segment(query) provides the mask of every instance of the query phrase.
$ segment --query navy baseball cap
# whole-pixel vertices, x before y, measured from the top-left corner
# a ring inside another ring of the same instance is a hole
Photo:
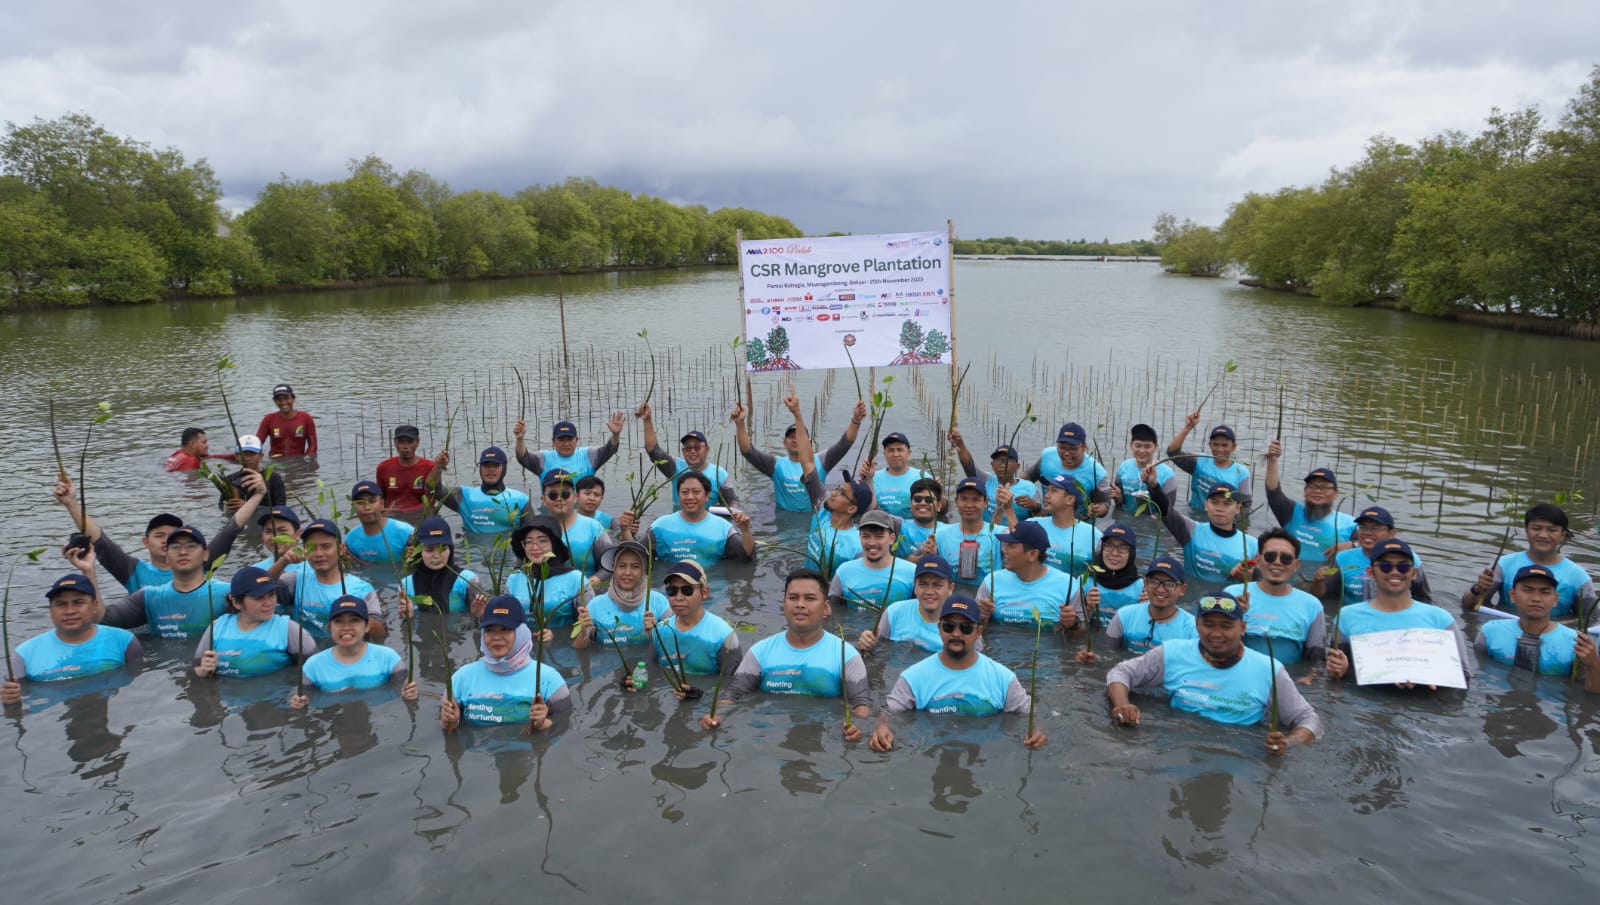
[[[413,425],[400,425],[393,429],[393,439],[405,439],[420,440],[420,433],[417,427]]]
[[[858,514],[863,514],[871,508],[873,497],[873,492],[869,482],[850,478],[846,471],[844,485],[850,488]]]
[[[1536,564],[1530,564],[1519,568],[1513,578],[1513,585],[1520,584],[1525,581],[1534,580],[1547,582],[1553,587],[1558,586],[1559,582],[1549,568]]]
[[[552,470],[544,476],[541,482],[541,487],[550,487],[565,484],[572,485],[576,480],[570,472],[564,469],[558,468]]]
[[[198,529],[187,525],[176,528],[168,534],[165,543],[169,546],[179,538],[189,538],[204,548],[207,543],[205,537]]]
[[[1013,531],[999,534],[997,538],[1003,544],[1015,543],[1043,551],[1048,551],[1050,547],[1048,535],[1044,529],[1039,523],[1030,520],[1020,522]]]
[[[1207,499],[1221,495],[1229,498],[1238,493],[1238,489],[1230,483],[1226,482],[1217,482],[1207,494]]]
[[[248,566],[239,570],[232,578],[230,582],[229,594],[234,597],[263,596],[268,593],[275,593],[276,584],[266,570],[253,566]]]
[[[525,614],[521,603],[516,597],[509,595],[500,595],[489,600],[485,607],[480,623],[481,627],[500,626],[514,630],[525,623]]]
[[[258,525],[263,525],[271,519],[279,519],[288,521],[297,531],[300,527],[300,520],[298,516],[291,508],[284,506],[274,506],[261,514],[257,520]]]
[[[1062,425],[1058,433],[1056,442],[1074,445],[1083,445],[1086,441],[1086,432],[1082,426],[1074,422],[1069,422]]]
[[[553,426],[552,439],[573,438],[578,438],[578,432],[574,423],[569,421],[560,421]]]
[[[708,443],[706,435],[701,430],[691,430],[684,434],[680,439],[680,444],[686,443],[691,440],[695,440],[704,443]]]
[[[1200,598],[1197,607],[1197,615],[1202,616],[1209,613],[1217,613],[1236,620],[1244,619],[1247,605],[1232,594],[1225,591],[1219,591],[1214,594]]]
[[[1014,447],[1007,445],[999,445],[991,454],[991,459],[1006,458],[1012,461],[1021,461],[1017,451]]]
[[[881,446],[885,448],[892,443],[899,443],[903,445],[910,446],[909,440],[903,433],[897,432],[891,432],[881,441]]]
[[[280,396],[284,396],[295,397],[295,393],[290,385],[286,383],[281,383],[274,386],[272,392],[272,396],[274,399]]]
[[[978,492],[987,499],[987,491],[984,483],[979,481],[974,477],[964,477],[955,485],[954,494],[958,494],[964,490],[972,490]]]
[[[1314,480],[1325,480],[1331,483],[1337,488],[1338,484],[1337,478],[1332,470],[1324,467],[1319,467],[1308,473],[1305,478],[1305,483],[1309,483]]]
[[[75,573],[69,573],[58,578],[44,596],[51,600],[64,591],[79,591],[92,597],[96,595],[96,589],[92,580],[83,574]]]
[[[929,575],[934,575],[953,582],[953,574],[950,564],[942,557],[936,554],[922,557],[916,563],[916,576]]]
[[[369,480],[363,480],[356,483],[353,487],[350,493],[350,500],[354,501],[364,494],[370,494],[382,498],[383,494],[381,487],[375,481]]]
[[[704,568],[697,562],[693,560],[683,560],[677,562],[667,571],[665,578],[677,577],[697,586],[705,587],[709,586],[709,578]]]
[[[1158,434],[1152,426],[1142,423],[1133,425],[1130,429],[1130,441],[1144,441],[1153,443],[1158,442]]]
[[[1409,559],[1414,558],[1413,552],[1408,543],[1397,537],[1385,539],[1374,545],[1369,555],[1369,561],[1375,562],[1384,555],[1393,554],[1403,555]]]
[[[336,598],[330,606],[329,622],[340,615],[353,614],[364,620],[369,619],[369,612],[364,599],[358,596],[346,594]]]
[[[787,437],[796,433],[797,427],[793,424],[789,424],[785,431],[783,436]]]
[[[342,539],[343,535],[337,524],[330,519],[318,518],[307,524],[301,532],[302,539],[307,538],[312,534],[318,532],[326,533],[338,539]]]
[[[1384,507],[1372,506],[1362,510],[1355,520],[1358,524],[1363,521],[1370,521],[1389,528],[1394,528],[1395,524],[1391,515]]]
[[[1165,556],[1156,559],[1152,562],[1145,572],[1147,576],[1159,574],[1163,574],[1180,584],[1186,581],[1183,565],[1176,558]]]
[[[508,457],[504,450],[496,446],[491,446],[484,449],[481,453],[478,462],[479,465],[488,464],[497,464],[504,465],[508,464]]]
[[[1102,535],[1102,546],[1106,540],[1118,540],[1136,549],[1137,545],[1137,535],[1131,527],[1117,522],[1105,529]]]
[[[1073,476],[1066,474],[1061,474],[1049,477],[1046,483],[1075,497],[1081,499],[1085,493]]]
[[[961,616],[975,623],[981,622],[979,606],[971,597],[961,594],[952,594],[944,603],[940,611],[940,620],[953,616]]]
[[[166,527],[175,528],[182,527],[183,523],[181,519],[175,515],[168,513],[161,513],[150,519],[145,530],[146,535],[161,527]]]
[[[1236,440],[1235,432],[1230,426],[1223,424],[1219,424],[1210,431],[1208,438],[1223,437],[1231,441]]]
[[[417,543],[426,546],[435,546],[439,545],[454,546],[452,531],[447,521],[439,516],[431,516],[421,522],[414,536]]]

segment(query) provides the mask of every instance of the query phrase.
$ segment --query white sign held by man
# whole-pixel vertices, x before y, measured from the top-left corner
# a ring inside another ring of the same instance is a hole
[[[950,246],[945,232],[912,233],[794,239],[745,240],[739,244],[743,292],[742,308],[747,370],[754,372],[850,367],[852,357],[857,367],[950,364],[952,352]]]
[[[1349,637],[1354,668],[1358,685],[1411,683],[1430,686],[1456,688],[1466,688],[1462,664],[1455,636],[1447,629],[1425,628],[1409,628],[1358,634]]]

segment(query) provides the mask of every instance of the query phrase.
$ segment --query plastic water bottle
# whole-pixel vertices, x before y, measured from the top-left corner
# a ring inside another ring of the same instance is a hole
[[[648,681],[648,676],[645,661],[638,661],[632,673],[632,683],[635,691],[643,691],[647,689]]]

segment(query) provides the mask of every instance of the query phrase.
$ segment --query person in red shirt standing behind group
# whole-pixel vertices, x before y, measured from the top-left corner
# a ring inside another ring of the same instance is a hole
[[[288,455],[315,455],[317,451],[317,438],[314,420],[309,414],[295,411],[295,395],[291,386],[284,382],[273,387],[273,400],[279,410],[265,416],[259,426],[256,434],[268,448],[271,457],[278,458]]]
[[[398,514],[416,512],[423,510],[428,476],[434,464],[432,460],[419,457],[417,453],[420,436],[417,426],[402,425],[395,428],[393,434],[393,445],[397,455],[381,462],[376,469],[377,482],[383,493],[388,511]]]

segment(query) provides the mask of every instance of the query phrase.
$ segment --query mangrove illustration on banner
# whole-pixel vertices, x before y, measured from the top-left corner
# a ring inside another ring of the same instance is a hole
[[[949,364],[952,341],[950,244],[944,231],[895,234],[741,241],[739,251],[743,290],[743,334],[747,352],[746,368],[753,372],[851,367],[852,358],[856,367]]]

